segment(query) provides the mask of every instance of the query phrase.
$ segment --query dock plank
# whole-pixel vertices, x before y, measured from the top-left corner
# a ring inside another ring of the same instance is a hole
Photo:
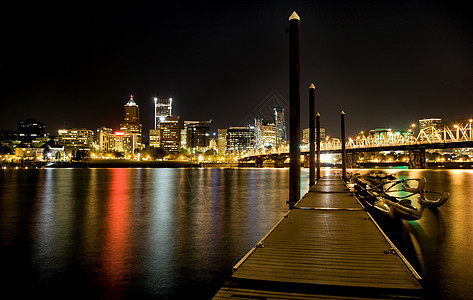
[[[292,299],[318,298],[342,299],[346,297],[353,299],[374,298],[387,299],[401,297],[422,297],[422,287],[410,268],[398,253],[392,251],[392,246],[355,198],[349,192],[345,185],[338,176],[328,176],[319,181],[272,230],[235,268],[231,280],[233,285],[225,285],[214,299],[223,299],[232,295],[263,297],[268,296],[283,299],[287,296]]]

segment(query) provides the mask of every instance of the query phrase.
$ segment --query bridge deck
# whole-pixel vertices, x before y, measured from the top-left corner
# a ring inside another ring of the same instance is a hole
[[[406,264],[402,256],[395,251],[391,251],[392,245],[384,236],[356,199],[349,192],[345,185],[338,176],[326,176],[319,181],[269,233],[235,266],[232,278],[224,284],[214,299],[239,298],[250,298],[263,299],[267,298],[288,299],[324,298],[349,299],[379,298],[384,299],[403,297],[422,297],[422,288],[411,269]]]

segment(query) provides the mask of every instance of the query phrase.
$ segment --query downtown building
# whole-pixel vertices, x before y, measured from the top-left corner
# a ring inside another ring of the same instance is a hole
[[[261,118],[255,118],[254,134],[255,136],[254,142],[254,146],[255,150],[259,150],[265,148],[276,147],[276,127],[275,123],[265,121]]]
[[[233,154],[238,154],[242,153],[246,151],[252,151],[254,148],[254,144],[255,136],[253,127],[248,126],[246,127],[230,127],[224,131],[219,130],[219,150],[220,148],[220,134],[225,132],[225,149],[224,153]]]
[[[126,156],[127,155],[133,155],[134,151],[134,139],[133,135],[126,135],[124,131],[119,131],[113,132],[112,128],[103,127],[97,128],[97,138],[98,148],[99,152],[103,154],[108,153],[121,153]]]
[[[184,121],[184,127],[181,131],[181,147],[185,149],[189,149],[191,150],[208,148],[210,145],[210,126],[211,120],[206,121]]]
[[[302,144],[306,144],[306,145],[310,143],[310,128],[304,128],[303,131],[302,140]],[[322,141],[326,136],[325,132],[325,128],[320,127],[320,140]],[[316,128],[314,129],[315,133],[315,138],[317,141],[317,130]]]
[[[35,119],[30,118],[26,118],[26,119],[18,121],[18,139],[23,142],[32,142],[33,140],[46,138],[45,125],[41,122]]]
[[[124,106],[123,113],[123,121],[120,125],[120,130],[113,132],[113,129],[104,126],[97,129],[96,136],[98,151],[103,154],[106,153],[120,153],[126,156],[134,156],[136,150],[142,149],[142,126],[140,123],[140,118],[139,107],[134,100],[131,94],[130,98]]]
[[[134,100],[131,94],[129,101],[124,105],[124,109],[123,122],[120,126],[120,132],[118,132],[116,136],[121,137],[122,135],[124,140],[131,140],[131,150],[128,146],[121,149],[122,151],[117,152],[123,152],[134,155],[135,151],[142,149],[142,126],[140,123],[140,118],[139,107]]]
[[[70,129],[62,129],[58,130],[58,135],[55,139],[56,143],[61,146],[64,146],[65,150],[80,150],[89,151],[93,149],[94,139],[94,132],[91,130],[83,128],[74,128]]]
[[[160,147],[171,153],[177,153],[179,150],[180,140],[179,121],[179,117],[172,117],[172,98],[160,98],[154,97],[155,107],[155,128],[149,130],[149,146],[158,148]]]

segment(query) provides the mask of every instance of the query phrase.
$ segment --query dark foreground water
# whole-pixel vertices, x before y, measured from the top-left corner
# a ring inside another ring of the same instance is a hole
[[[70,169],[0,170],[0,266],[2,295],[13,293],[12,299],[45,296],[49,298],[168,299],[209,299],[216,293],[223,281],[230,276],[232,266],[258,242],[287,211],[288,183],[288,169]],[[428,298],[465,299],[472,297],[473,283],[473,199],[473,170],[426,170],[420,171],[388,170],[401,176],[426,176],[428,188],[451,191],[453,197],[437,211],[425,210],[422,220],[396,223],[381,220],[382,224],[424,278]],[[308,173],[305,168],[302,172],[302,194],[307,189]]]

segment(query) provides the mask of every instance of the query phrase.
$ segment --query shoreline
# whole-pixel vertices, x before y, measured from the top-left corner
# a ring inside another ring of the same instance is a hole
[[[2,163],[2,169],[23,169],[27,168],[31,169],[46,168],[231,168],[246,167],[255,168],[255,162],[213,162],[181,161],[138,161],[122,159],[92,159],[85,162],[57,162],[53,165],[46,166],[45,162],[37,163],[26,161],[20,164]],[[433,162],[427,162],[427,169],[473,169],[473,162],[443,162],[439,163]],[[355,169],[380,168],[408,168],[407,163],[369,163],[358,163]],[[341,168],[341,164],[326,163],[322,163],[321,167]],[[276,165],[269,163],[264,163],[262,168],[274,168]],[[290,165],[286,163],[281,168],[286,168]]]

